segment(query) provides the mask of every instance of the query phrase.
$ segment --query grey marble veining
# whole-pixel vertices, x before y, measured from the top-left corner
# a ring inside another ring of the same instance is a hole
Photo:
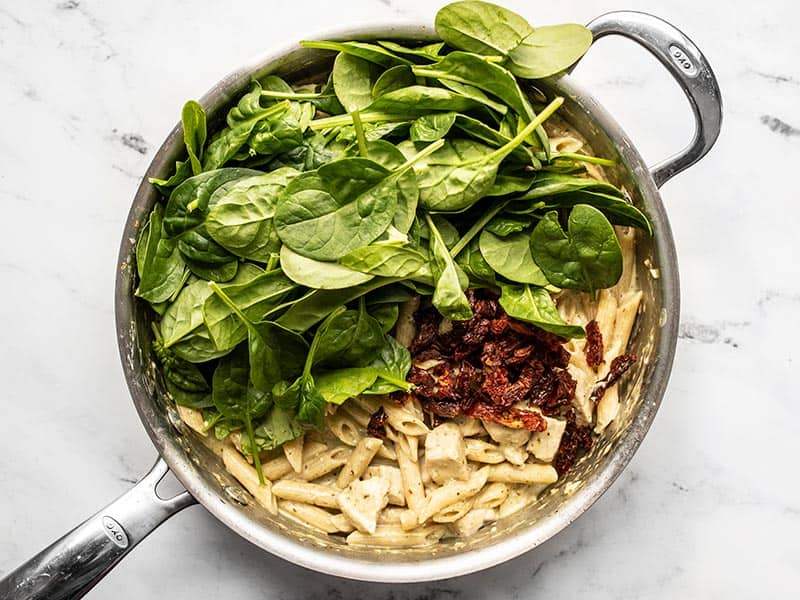
[[[773,597],[800,584],[800,488],[795,460],[800,448],[796,379],[800,360],[800,262],[797,247],[800,199],[793,184],[800,160],[800,40],[791,26],[800,13],[789,0],[769,2],[769,8],[746,2],[645,1],[621,4],[605,0],[534,3],[506,1],[534,23],[585,22],[603,12],[621,8],[649,11],[681,27],[707,55],[720,80],[725,106],[723,133],[711,155],[664,187],[680,260],[683,304],[678,352],[669,389],[655,423],[634,460],[613,487],[578,522],[536,550],[491,570],[454,580],[405,586],[365,584],[314,574],[269,555],[230,533],[198,506],[183,512],[160,528],[98,586],[89,598],[208,598],[436,600],[589,596],[593,598]],[[0,264],[4,427],[0,441],[0,576],[126,489],[147,470],[155,454],[129,400],[118,361],[113,321],[113,280],[118,243],[131,198],[154,152],[177,118],[184,99],[199,96],[228,70],[263,50],[332,26],[401,20],[431,20],[440,2],[410,0],[190,2],[8,1],[0,5],[0,83],[4,104],[0,117]],[[593,48],[575,73],[619,120],[645,156],[654,163],[684,146],[692,131],[688,108],[679,91],[651,57],[629,43],[608,38]]]

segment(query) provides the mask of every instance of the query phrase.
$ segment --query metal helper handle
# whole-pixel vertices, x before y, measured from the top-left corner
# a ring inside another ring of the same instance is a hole
[[[187,491],[165,500],[156,495],[156,486],[168,471],[166,463],[160,457],[150,471],[131,489],[100,511],[0,580],[0,599],[63,600],[81,598],[89,591],[134,547],[164,521],[184,508],[197,502]]]
[[[637,42],[657,58],[669,71],[681,87],[690,103],[695,119],[695,131],[692,140],[684,150],[651,168],[651,174],[657,187],[661,187],[664,183],[702,158],[713,146],[719,134],[722,120],[722,104],[719,86],[709,63],[694,43],[678,29],[663,20],[648,14],[632,11],[618,11],[603,15],[590,22],[587,26],[592,33],[595,41],[607,35],[619,35]]]

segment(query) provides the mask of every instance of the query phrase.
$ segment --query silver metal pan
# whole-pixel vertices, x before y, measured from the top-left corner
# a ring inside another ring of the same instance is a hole
[[[653,221],[655,237],[638,239],[638,263],[644,294],[643,305],[631,340],[632,351],[641,357],[623,392],[626,399],[619,420],[566,479],[532,506],[463,542],[443,542],[432,548],[376,551],[354,548],[322,534],[315,534],[259,508],[226,472],[217,458],[188,430],[165,399],[164,389],[150,354],[150,308],[134,298],[135,278],[134,248],[140,230],[156,200],[156,192],[145,178],[167,174],[183,151],[181,127],[176,126],[157,153],[135,197],[122,238],[116,282],[116,318],[119,349],[132,400],[160,458],[136,486],[1,580],[0,597],[55,600],[82,597],[125,555],[163,521],[189,505],[199,503],[234,532],[270,552],[296,564],[341,577],[382,582],[408,582],[448,578],[484,569],[525,553],[559,532],[587,510],[623,471],[648,430],[664,394],[676,345],[679,311],[679,283],[674,243],[658,187],[705,155],[716,140],[721,126],[721,95],[712,70],[696,46],[677,29],[656,17],[636,12],[615,12],[600,17],[588,24],[596,39],[608,35],[622,35],[645,47],[672,74],[689,99],[696,123],[695,136],[684,150],[654,167],[648,167],[616,121],[568,74],[552,78],[537,86],[548,96],[562,95],[567,99],[559,114],[587,139],[597,154],[618,159],[611,178],[630,192],[633,200]],[[213,123],[223,117],[231,100],[245,88],[251,78],[275,72],[290,81],[319,79],[331,68],[329,55],[297,46],[267,54],[222,79],[201,100]],[[431,26],[385,27],[322,34],[323,39],[394,39],[400,41],[429,41],[435,38]],[[161,499],[154,489],[169,468],[188,490],[170,499]]]

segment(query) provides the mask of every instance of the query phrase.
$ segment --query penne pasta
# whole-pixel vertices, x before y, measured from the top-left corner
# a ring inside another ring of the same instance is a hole
[[[178,404],[176,404],[177,412],[181,419],[187,426],[201,435],[207,438],[207,433],[204,428],[204,420],[202,412],[199,410]]]
[[[394,430],[407,436],[415,436],[426,435],[429,431],[427,427],[424,423],[421,411],[417,411],[412,402],[406,402],[403,406],[399,406],[395,403],[391,401],[384,401],[382,406],[387,416],[387,420],[389,424]]]
[[[406,504],[407,506],[418,514],[425,504],[425,492],[422,481],[419,465],[415,462],[406,454],[404,450],[398,447],[396,448],[398,464],[400,470]]]
[[[241,483],[259,504],[273,514],[277,514],[277,507],[275,498],[272,492],[272,483],[267,479],[263,485],[259,481],[257,472],[255,468],[249,464],[239,452],[232,448],[226,446],[222,453],[223,464],[230,474]]]
[[[435,514],[455,503],[470,498],[479,492],[486,483],[490,474],[490,469],[496,468],[487,466],[477,471],[466,481],[454,481],[431,491],[422,509],[418,511],[420,523],[424,523]]]
[[[505,461],[505,457],[500,447],[480,439],[468,439],[464,440],[465,446],[466,458],[475,462],[490,464],[498,464]]]
[[[486,485],[474,499],[474,506],[477,508],[496,508],[502,504],[507,498],[511,489],[509,485],[501,482],[493,482]]]
[[[303,463],[303,454],[304,436],[301,436],[283,444],[282,449],[287,460],[295,473],[299,473],[302,471]]]
[[[272,492],[277,498],[310,504],[327,508],[338,508],[337,496],[338,492],[335,488],[324,485],[311,483],[300,480],[293,480],[283,479],[272,484]]]
[[[490,508],[474,509],[468,512],[461,518],[454,522],[451,527],[456,534],[461,537],[468,537],[475,534],[484,524],[491,521],[495,521],[498,517],[497,511]]]
[[[489,473],[488,480],[493,482],[530,484],[539,483],[554,483],[558,478],[555,468],[550,465],[531,463],[520,466],[511,465],[507,463],[486,467],[490,469]]]
[[[345,488],[352,482],[362,476],[383,443],[380,439],[370,437],[366,437],[361,439],[340,471],[337,481],[338,488]]]
[[[346,463],[352,451],[348,448],[344,447],[336,447],[316,454],[304,463],[303,469],[299,476],[308,481],[311,481],[329,473],[340,467]]]
[[[284,455],[262,464],[262,472],[265,478],[272,480],[276,480],[287,475],[294,470],[288,460]],[[303,460],[306,461],[327,448],[326,444],[314,441],[311,441],[304,444],[303,456]]]
[[[348,446],[355,447],[364,437],[364,429],[352,418],[344,410],[340,410],[326,419],[326,427],[339,441]]]
[[[283,500],[278,503],[278,514],[284,516],[325,533],[335,533],[340,531],[340,526],[342,523],[338,520],[334,520],[334,515],[323,509],[309,504],[287,500]]]
[[[352,532],[346,539],[347,543],[351,545],[359,545],[393,547],[415,547],[430,546],[435,544],[446,534],[446,527],[439,525],[423,527],[409,531],[405,531],[395,525],[381,525],[371,534],[365,534],[359,531]]]
[[[452,523],[462,518],[472,509],[473,503],[472,498],[454,503],[440,511],[432,516],[432,520],[437,523]]]

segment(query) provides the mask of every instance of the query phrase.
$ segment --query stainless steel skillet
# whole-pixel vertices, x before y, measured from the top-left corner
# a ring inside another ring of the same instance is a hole
[[[173,408],[166,403],[163,386],[150,355],[150,309],[134,298],[135,278],[134,248],[138,234],[157,197],[146,178],[166,174],[182,152],[182,132],[178,125],[159,149],[134,199],[122,239],[116,283],[116,313],[119,348],[131,396],[142,421],[161,457],[136,486],[0,581],[0,598],[50,599],[79,598],[92,588],[123,556],[166,519],[191,504],[198,502],[235,532],[264,549],[291,562],[329,574],[369,581],[408,582],[448,578],[488,568],[532,549],[565,528],[593,504],[626,466],[651,424],[663,396],[671,368],[678,332],[679,290],[676,256],[670,226],[657,188],[704,156],[715,142],[721,126],[721,97],[713,72],[696,46],[676,28],[653,16],[632,12],[613,12],[589,23],[595,39],[614,34],[632,39],[650,51],[675,78],[690,100],[697,128],[687,149],[649,169],[624,132],[608,113],[568,75],[548,79],[537,86],[548,96],[561,95],[567,99],[559,114],[587,139],[598,155],[616,158],[620,166],[611,172],[615,183],[628,189],[634,202],[652,218],[656,236],[638,240],[638,268],[645,296],[630,347],[641,358],[627,384],[623,414],[592,451],[567,477],[533,506],[464,542],[444,542],[434,548],[378,551],[354,548],[270,515],[252,503],[211,452],[183,425]],[[252,78],[274,72],[291,81],[314,80],[330,69],[330,56],[297,46],[264,55],[221,80],[201,99],[212,120],[221,118],[230,102]],[[388,26],[319,35],[320,39],[392,39],[400,41],[429,41],[435,38],[429,25],[397,27]],[[188,490],[170,499],[161,499],[154,489],[169,468]]]

